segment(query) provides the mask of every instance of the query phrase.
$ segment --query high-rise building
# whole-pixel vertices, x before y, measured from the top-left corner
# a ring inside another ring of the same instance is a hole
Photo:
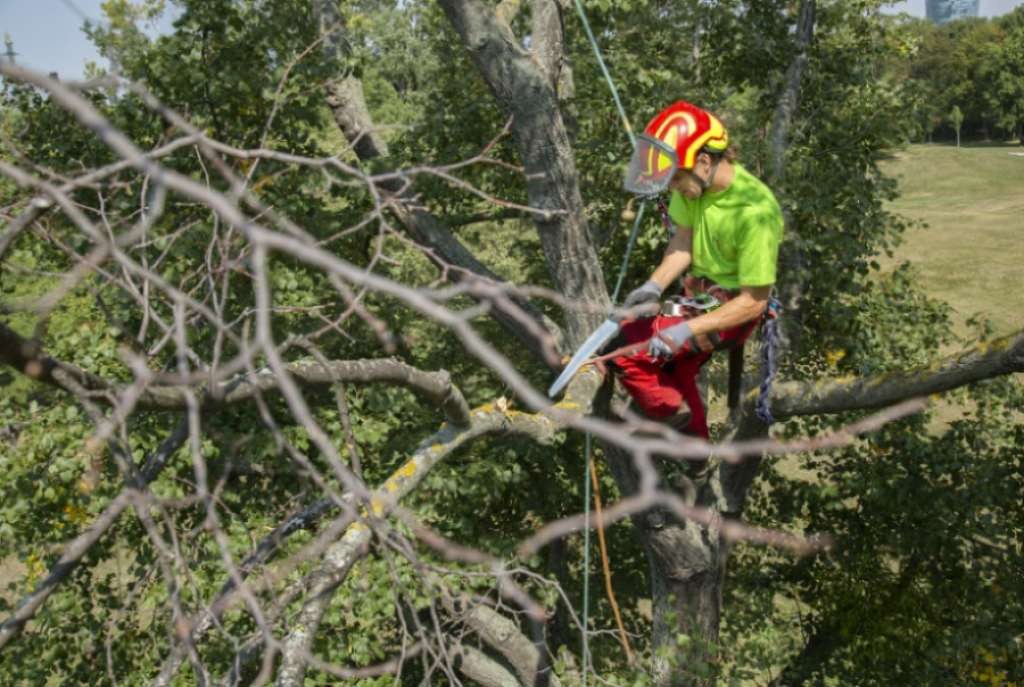
[[[980,0],[926,0],[926,15],[928,19],[938,24],[943,24],[958,19],[979,16],[979,8]]]

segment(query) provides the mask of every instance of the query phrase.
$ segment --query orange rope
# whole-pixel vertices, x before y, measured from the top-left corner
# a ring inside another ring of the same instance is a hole
[[[603,525],[602,507],[596,465],[593,460],[589,458],[589,467],[593,488],[596,521],[605,585],[619,632],[620,640],[626,653],[628,662],[632,665],[634,658],[622,620],[620,610],[612,587],[610,565],[607,550]]]

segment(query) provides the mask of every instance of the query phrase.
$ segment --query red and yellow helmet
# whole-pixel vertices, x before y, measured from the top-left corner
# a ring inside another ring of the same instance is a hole
[[[637,143],[625,181],[625,189],[640,195],[652,195],[666,190],[677,169],[692,169],[700,152],[719,154],[728,148],[728,135],[721,121],[712,114],[685,101],[678,101],[660,112],[645,128],[643,134],[637,137]]]

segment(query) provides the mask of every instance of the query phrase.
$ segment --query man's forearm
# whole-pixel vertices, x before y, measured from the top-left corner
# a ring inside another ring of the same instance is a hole
[[[670,241],[664,258],[649,280],[656,282],[664,290],[689,268],[692,260],[691,249],[691,231],[680,228]]]
[[[740,291],[739,295],[715,310],[699,316],[688,321],[693,335],[702,335],[734,328],[756,319],[764,313],[770,293],[771,287],[758,287],[754,289]]]
[[[664,258],[662,262],[652,275],[650,279],[658,284],[663,290],[677,280],[679,276],[683,274],[689,266],[691,262],[691,255],[687,252],[678,251],[668,255]]]

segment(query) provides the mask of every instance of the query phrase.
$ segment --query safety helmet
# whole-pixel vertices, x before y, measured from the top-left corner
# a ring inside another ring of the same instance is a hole
[[[637,137],[635,150],[626,174],[625,189],[639,195],[654,195],[667,189],[677,169],[692,169],[700,152],[722,154],[728,148],[728,135],[721,121],[712,114],[685,101],[677,101],[660,112],[645,128],[643,133]]]

